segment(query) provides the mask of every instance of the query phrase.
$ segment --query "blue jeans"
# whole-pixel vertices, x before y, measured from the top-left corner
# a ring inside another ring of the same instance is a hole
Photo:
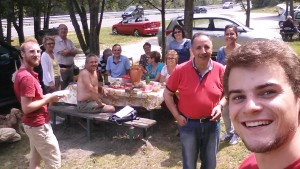
[[[198,156],[200,151],[201,169],[216,169],[216,155],[218,150],[219,144],[220,126],[220,122],[218,121],[206,122],[202,123],[193,121],[187,121],[187,124],[184,126],[179,126],[181,144],[182,144],[183,167],[183,169],[196,169],[197,161]]]

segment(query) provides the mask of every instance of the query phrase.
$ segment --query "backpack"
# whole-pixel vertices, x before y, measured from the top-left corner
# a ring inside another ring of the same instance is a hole
[[[108,121],[114,123],[118,125],[120,125],[124,122],[131,121],[138,119],[137,116],[137,111],[132,108],[133,107],[127,106],[125,107],[116,113],[115,113],[111,116],[109,117]]]

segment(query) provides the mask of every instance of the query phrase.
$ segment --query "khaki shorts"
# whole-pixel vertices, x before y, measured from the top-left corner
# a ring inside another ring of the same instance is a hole
[[[38,127],[33,127],[23,124],[25,132],[28,135],[30,143],[30,162],[32,162],[36,164],[39,164],[41,160],[43,160],[45,164],[45,169],[55,169],[60,168],[61,164],[61,155],[58,142],[53,132],[51,125],[48,123]]]
[[[103,111],[103,107],[98,107],[98,105],[96,101],[93,101],[88,100],[84,101],[77,101],[77,109],[79,112],[86,113],[102,113]]]

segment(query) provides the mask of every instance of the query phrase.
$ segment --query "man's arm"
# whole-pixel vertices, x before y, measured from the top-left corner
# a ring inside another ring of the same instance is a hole
[[[211,120],[213,121],[218,120],[220,119],[222,111],[224,106],[226,106],[227,102],[226,97],[225,99],[225,95],[213,109],[211,114],[212,118]]]
[[[54,94],[50,94],[46,97],[40,100],[32,101],[32,98],[28,97],[21,96],[21,105],[22,109],[25,114],[33,112],[39,109],[44,105],[53,102],[57,102],[62,96],[58,96]]]
[[[168,108],[171,112],[174,117],[178,122],[180,126],[182,126],[186,125],[186,118],[181,115],[178,110],[173,98],[174,93],[169,90],[170,89],[165,88],[163,96],[164,96],[165,102]]]

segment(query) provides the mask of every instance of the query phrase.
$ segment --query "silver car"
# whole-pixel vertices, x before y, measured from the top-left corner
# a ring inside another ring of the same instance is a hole
[[[247,41],[250,41],[264,39],[275,39],[282,40],[281,36],[278,32],[274,32],[270,30],[257,30],[250,28],[246,26],[240,22],[228,16],[215,14],[194,14],[193,25],[193,34],[198,33],[196,32],[201,32],[208,35],[212,38],[213,46],[213,50],[214,56],[220,47],[225,45],[224,34],[224,29],[226,25],[236,25],[238,29],[238,43],[242,44]],[[166,29],[166,46],[174,39],[171,35],[172,30],[175,25],[179,25],[183,26],[184,22],[183,16],[178,16],[180,17],[173,18],[170,23]],[[158,42],[161,47],[162,34],[161,27],[158,32]]]

